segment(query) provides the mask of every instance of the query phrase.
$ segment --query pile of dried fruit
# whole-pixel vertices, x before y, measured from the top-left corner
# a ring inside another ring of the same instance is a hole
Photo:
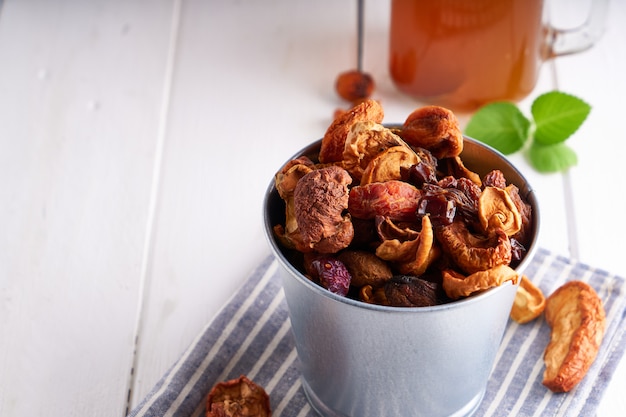
[[[288,162],[275,176],[275,186],[285,205],[285,222],[274,226],[274,233],[297,266],[307,277],[333,293],[370,303],[398,307],[420,307],[444,303],[478,293],[507,281],[520,282],[511,312],[511,318],[519,323],[530,322],[543,314],[551,329],[551,340],[545,351],[544,385],[555,392],[569,391],[582,379],[595,359],[604,335],[605,315],[601,300],[591,286],[579,281],[567,282],[548,297],[525,276],[520,276],[514,269],[525,256],[532,237],[532,210],[515,185],[509,184],[501,171],[495,169],[482,177],[465,167],[460,157],[463,147],[463,137],[454,114],[445,108],[429,106],[415,110],[399,128],[388,128],[382,125],[383,111],[378,102],[367,99],[346,112],[338,113],[323,137],[318,155],[300,157]]]
[[[300,269],[311,279],[333,292],[366,302],[392,306],[425,306],[439,304],[474,294],[507,281],[517,282],[519,276],[513,269],[523,258],[531,238],[532,208],[521,196],[516,186],[508,183],[502,172],[495,170],[482,177],[465,167],[460,157],[464,142],[455,114],[447,109],[435,106],[422,107],[411,113],[400,128],[387,128],[381,124],[384,114],[379,102],[368,99],[336,117],[324,134],[318,157],[303,156],[288,162],[275,176],[275,186],[285,205],[285,222],[274,226],[275,234],[285,248],[301,255]]]

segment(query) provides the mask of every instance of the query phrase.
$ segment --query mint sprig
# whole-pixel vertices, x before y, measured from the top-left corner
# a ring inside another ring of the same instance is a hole
[[[531,118],[527,118],[515,104],[508,102],[496,102],[483,106],[470,119],[465,130],[465,134],[489,145],[506,155],[514,153],[524,149],[531,164],[537,171],[548,173],[564,171],[578,163],[575,151],[568,146],[564,142],[576,132],[590,113],[591,106],[579,98],[559,91],[552,91],[536,97],[531,106]]]

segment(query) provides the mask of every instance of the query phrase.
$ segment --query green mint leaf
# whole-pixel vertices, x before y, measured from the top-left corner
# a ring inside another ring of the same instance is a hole
[[[578,160],[575,152],[564,143],[560,143],[549,145],[543,145],[533,142],[528,151],[528,156],[531,163],[537,171],[545,173],[552,173],[564,171],[570,167],[576,165]]]
[[[587,117],[592,107],[582,100],[574,96],[558,91],[553,91],[541,95],[535,99],[531,107],[531,111],[535,125],[534,139],[538,144],[547,145],[561,143],[571,136],[581,125]]]
[[[511,154],[521,149],[528,138],[530,126],[530,122],[521,112],[515,104],[507,102],[495,102],[484,106],[477,111],[471,118],[468,123],[465,130],[466,135],[489,145],[506,155]]]

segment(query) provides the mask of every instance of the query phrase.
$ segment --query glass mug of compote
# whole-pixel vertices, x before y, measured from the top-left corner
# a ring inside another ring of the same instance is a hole
[[[542,62],[553,57],[579,52],[590,48],[601,36],[609,0],[574,1],[567,3],[566,7],[579,7],[584,3],[590,7],[586,22],[578,28],[563,30],[557,29],[546,23],[547,8],[544,0],[392,0],[391,5],[389,70],[391,78],[399,90],[422,101],[448,107],[456,111],[472,111],[489,102],[505,100],[517,101],[528,95],[536,84]]]

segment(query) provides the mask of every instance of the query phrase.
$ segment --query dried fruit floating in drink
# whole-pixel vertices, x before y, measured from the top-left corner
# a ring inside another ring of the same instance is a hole
[[[206,404],[206,417],[271,417],[270,398],[263,388],[252,381],[243,375],[238,378],[218,383],[211,390],[207,397]]]

